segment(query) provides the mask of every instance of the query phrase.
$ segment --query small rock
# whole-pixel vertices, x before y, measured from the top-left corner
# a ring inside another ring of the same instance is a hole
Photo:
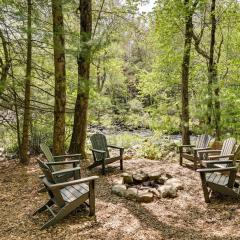
[[[119,179],[114,179],[113,181],[113,185],[122,185],[123,183],[123,178],[117,178]]]
[[[166,174],[164,174],[160,176],[156,181],[158,183],[162,185],[169,179],[167,178]]]
[[[165,185],[171,185],[178,190],[183,190],[184,188],[182,183],[179,179],[175,178],[172,178],[168,179],[165,183]]]
[[[172,198],[177,197],[177,189],[175,188],[171,185],[162,185],[164,186],[160,186],[158,189],[158,191],[162,194],[160,195],[164,198],[168,198],[166,197]]]
[[[129,188],[127,189],[125,194],[126,198],[131,199],[136,199],[138,195],[138,190],[135,188]]]
[[[122,175],[123,179],[123,183],[128,184],[132,184],[133,182],[133,178],[132,174],[127,173],[123,173]]]
[[[125,185],[121,184],[117,184],[119,185],[114,185],[112,188],[112,193],[116,194],[117,195],[122,197],[125,196],[126,190],[127,189]]]
[[[153,188],[148,190],[150,191],[149,192],[153,193],[156,197],[161,198],[161,194],[160,193],[157,189]]]
[[[137,174],[133,174],[133,180],[136,182],[140,183],[146,181],[148,178],[146,174],[142,173],[135,173]]]
[[[138,200],[139,202],[143,202],[148,203],[153,201],[154,197],[153,193],[145,191],[139,191],[138,194]]]
[[[153,180],[158,180],[159,178],[160,176],[161,178],[161,173],[157,171],[149,173],[148,172],[148,177],[150,181]]]

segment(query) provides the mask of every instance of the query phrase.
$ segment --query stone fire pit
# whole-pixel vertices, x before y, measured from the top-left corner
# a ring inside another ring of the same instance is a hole
[[[178,194],[178,190],[183,190],[183,185],[180,179],[174,178],[170,174],[157,171],[150,172],[138,171],[140,172],[128,173],[122,173],[122,177],[119,181],[115,182],[112,188],[112,193],[113,193],[121,197],[124,197],[131,200],[142,202],[150,202],[154,200],[154,198],[175,198]]]

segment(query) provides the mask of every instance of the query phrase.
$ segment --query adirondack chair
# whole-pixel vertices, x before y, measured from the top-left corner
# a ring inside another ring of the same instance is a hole
[[[227,138],[223,143],[222,149],[218,150],[202,150],[198,152],[198,153],[202,162],[201,165],[207,167],[214,167],[223,168],[228,166],[228,164],[227,163],[223,164],[224,163],[218,164],[217,162],[214,164],[212,164],[206,160],[230,160],[234,158],[234,151],[235,153],[237,149],[236,146],[236,140],[233,138]],[[205,160],[204,163],[202,160]]]
[[[235,198],[239,198],[240,196],[240,184],[236,180],[237,168],[235,164],[238,160],[234,161],[228,160],[210,160],[210,163],[213,164],[217,163],[219,165],[228,165],[228,167],[209,168],[197,169],[197,170],[200,174],[205,201],[207,203],[211,202],[210,201],[210,196],[211,192],[217,192],[223,195],[231,196],[231,197]],[[205,162],[209,163],[209,160]]]
[[[39,145],[46,158],[49,163],[52,163],[48,165],[50,167],[52,171],[59,171],[64,164],[65,168],[80,166],[80,164],[81,154],[71,154],[63,155],[53,156],[48,146],[44,143],[43,143]],[[59,174],[55,176],[55,181],[58,182],[66,181],[68,179],[74,177],[75,180],[76,178],[76,174],[72,172],[64,172],[66,173]],[[74,158],[74,160],[67,160],[65,164],[62,163],[62,160],[64,160],[67,158]],[[59,165],[58,162],[61,161],[61,162]]]
[[[32,214],[34,215],[44,211],[48,211],[53,217],[40,228],[43,229],[55,224],[72,212],[77,209],[80,205],[84,204],[89,199],[89,205],[90,211],[89,215],[91,216],[95,215],[95,180],[99,177],[93,176],[71,181],[64,182],[60,183],[56,183],[54,179],[56,175],[61,174],[67,172],[74,172],[81,167],[77,167],[70,169],[66,169],[61,171],[53,172],[51,170],[48,163],[45,163],[39,160],[38,161],[39,165],[45,176],[42,180],[48,192],[49,197],[50,197],[48,201],[41,207]],[[56,213],[52,208],[55,204],[59,209]]]
[[[204,135],[206,134],[198,136],[198,137],[196,141],[196,145],[183,145],[179,146],[180,159],[180,163],[181,167],[183,163],[183,158],[184,158],[194,163],[194,169],[197,169],[197,164],[199,161],[199,156],[198,152],[201,150],[205,150],[210,149],[208,146],[211,139],[212,138],[208,135]]]
[[[106,165],[114,162],[120,160],[120,169],[123,170],[123,156],[124,148],[111,145],[108,145],[107,142],[106,138],[103,134],[97,133],[95,134],[93,134],[90,138],[90,140],[92,144],[92,148],[91,150],[93,155],[94,163],[87,168],[90,169],[91,169],[97,166],[102,165],[102,173],[104,176],[105,172],[105,167]],[[120,150],[119,151],[119,155],[114,157],[110,157],[109,151],[108,148],[112,148]]]

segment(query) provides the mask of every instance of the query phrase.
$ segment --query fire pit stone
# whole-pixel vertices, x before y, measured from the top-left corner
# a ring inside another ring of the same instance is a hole
[[[140,172],[126,173],[122,173],[122,178],[117,181],[114,181],[112,189],[112,193],[113,193],[121,197],[125,197],[128,199],[140,202],[146,202],[144,203],[150,202],[154,200],[154,198],[172,198],[177,197],[178,190],[183,190],[183,185],[180,179],[174,178],[169,174],[157,171],[150,172],[138,171]]]

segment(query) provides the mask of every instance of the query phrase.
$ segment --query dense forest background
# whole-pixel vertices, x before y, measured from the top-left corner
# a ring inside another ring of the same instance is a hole
[[[148,129],[157,134],[182,134],[184,143],[189,142],[189,134],[208,133],[220,138],[230,135],[237,137],[240,130],[239,118],[240,110],[239,102],[240,70],[240,2],[236,0],[158,0],[151,11],[145,12],[141,10],[149,1],[132,0],[53,1],[43,0],[33,1],[0,0],[0,124],[1,139],[0,146],[12,152],[19,152],[24,163],[28,161],[26,153],[38,151],[39,142],[47,142],[57,154],[66,150],[85,153],[85,139],[90,129],[113,129],[113,131],[133,131],[137,129]],[[126,143],[129,137],[125,136]]]

